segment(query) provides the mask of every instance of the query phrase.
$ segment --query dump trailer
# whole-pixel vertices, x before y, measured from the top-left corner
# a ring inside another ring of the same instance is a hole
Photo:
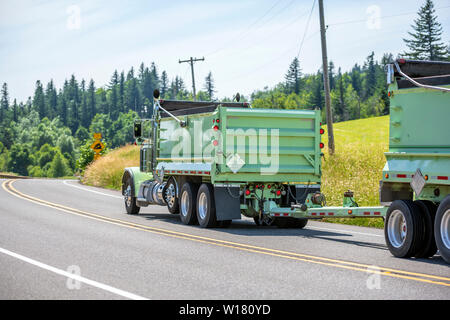
[[[449,121],[448,64],[399,60],[387,66],[391,104],[390,150],[386,154],[387,161],[380,184],[380,206],[359,207],[351,190],[344,192],[342,206],[336,207],[326,206],[326,197],[321,191],[322,134],[321,111],[304,109],[288,110],[251,108],[249,104],[238,102],[228,103],[210,102],[174,101],[159,99],[159,92],[155,89],[152,119],[138,119],[134,125],[135,140],[140,146],[140,167],[126,168],[122,180],[122,188],[127,214],[138,214],[140,207],[151,205],[167,206],[170,213],[179,215],[182,223],[204,227],[227,227],[232,220],[245,216],[253,218],[256,224],[266,226],[275,225],[281,228],[303,228],[309,219],[350,217],[385,218],[386,242],[393,255],[400,257],[430,257],[439,249],[445,260],[449,261],[450,198],[449,193],[450,144]],[[402,72],[399,64],[415,77],[426,77],[422,82],[432,84],[425,87],[417,87],[417,81]]]
[[[387,66],[388,95],[390,99],[390,116],[389,151],[385,153],[386,163],[383,169],[380,185],[380,204],[389,206],[385,222],[385,239],[390,252],[395,256],[424,258],[433,256],[438,249],[444,260],[450,263],[450,62],[418,61],[400,59]]]

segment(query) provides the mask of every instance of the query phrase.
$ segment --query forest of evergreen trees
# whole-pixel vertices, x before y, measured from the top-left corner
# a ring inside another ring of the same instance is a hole
[[[101,132],[108,149],[133,142],[132,125],[135,118],[142,117],[151,117],[153,89],[159,88],[162,99],[193,100],[192,93],[186,87],[183,79],[177,75],[171,80],[165,71],[159,73],[155,62],[147,66],[142,62],[137,71],[132,67],[127,73],[114,71],[108,84],[104,86],[97,86],[93,79],[80,81],[74,74],[58,89],[52,80],[45,84],[36,80],[34,94],[23,103],[9,97],[7,82],[2,84],[0,98],[0,171],[40,177],[58,177],[72,175],[92,161],[93,153],[89,148],[93,132]],[[335,122],[389,114],[389,104],[384,66],[395,58],[392,54],[384,54],[379,62],[372,51],[361,64],[355,64],[351,70],[343,71],[330,62],[329,67],[332,109]],[[253,108],[297,109],[302,108],[324,108],[323,81],[322,69],[313,74],[302,74],[301,59],[294,58],[290,64],[282,82],[274,87],[255,91],[248,98]],[[404,39],[409,51],[398,56],[420,59],[450,60],[449,48],[441,43],[442,29],[435,18],[432,0],[427,0],[420,10],[410,39]],[[213,77],[211,71],[203,82],[203,89],[197,93],[196,100],[217,99]],[[231,101],[228,97],[221,101]]]

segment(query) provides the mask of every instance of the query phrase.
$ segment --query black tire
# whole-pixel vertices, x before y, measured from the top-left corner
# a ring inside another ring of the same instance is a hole
[[[396,257],[405,258],[414,256],[423,242],[424,235],[423,230],[423,219],[421,216],[420,208],[416,204],[409,200],[395,200],[391,205],[387,211],[384,231],[386,243],[390,252]]]
[[[423,219],[423,229],[424,237],[422,242],[414,256],[417,258],[428,258],[433,256],[437,251],[437,247],[435,242],[434,233],[434,223],[436,212],[436,206],[433,202],[420,200],[414,202],[421,210],[421,215]]]
[[[204,228],[210,228],[218,226],[216,215],[215,203],[214,194],[214,190],[211,184],[207,183],[208,184],[202,184],[198,190],[196,212],[197,210],[197,219],[200,226]]]
[[[172,214],[179,214],[179,201],[176,192],[176,185],[173,179],[174,178],[170,178],[167,183],[164,192],[164,199],[167,205],[168,211]]]
[[[132,178],[128,177],[125,184],[124,189],[124,201],[127,214],[131,215],[135,215],[139,213],[140,209],[140,208],[136,203],[136,196],[135,198],[132,191],[133,189],[133,185]]]
[[[279,228],[296,228],[300,229],[304,228],[307,224],[308,223],[308,219],[301,219],[289,217],[285,218],[275,218],[275,222],[274,220],[275,225]]]
[[[450,195],[447,195],[444,199],[440,204],[437,210],[435,219],[434,230],[435,239],[437,247],[442,258],[448,263],[450,263]]]
[[[188,225],[192,225],[197,224],[196,207],[196,201],[198,189],[197,185],[186,181],[183,185],[180,192],[179,200],[180,216],[182,223]]]

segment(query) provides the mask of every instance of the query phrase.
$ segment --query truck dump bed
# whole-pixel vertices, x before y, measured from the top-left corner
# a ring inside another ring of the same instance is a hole
[[[212,182],[236,182],[293,181],[301,183],[320,183],[321,152],[320,147],[320,110],[281,110],[248,108],[242,104],[214,104],[204,105],[193,103],[186,107],[186,102],[184,107],[171,105],[169,111],[187,124],[183,127],[172,117],[161,118],[158,142],[157,168],[175,174],[210,175]]]
[[[418,169],[427,178],[422,197],[426,193],[430,193],[429,199],[438,200],[431,197],[432,189],[439,185],[450,185],[450,92],[444,89],[450,90],[450,63],[446,62],[418,61],[400,59],[396,62],[398,68],[393,69],[388,75],[390,104],[389,152],[385,153],[386,164],[383,170],[383,177],[380,198],[381,202],[387,204],[396,198],[405,199],[413,199],[413,189],[409,186]],[[432,89],[427,86],[439,87],[445,90]],[[419,86],[415,82],[424,86]]]

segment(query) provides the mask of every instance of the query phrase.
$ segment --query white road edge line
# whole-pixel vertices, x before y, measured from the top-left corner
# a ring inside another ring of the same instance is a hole
[[[349,230],[338,229],[330,228],[325,228],[319,227],[309,226],[304,229],[314,229],[321,230],[332,231],[340,233],[356,234],[360,235],[364,235],[378,237],[384,237],[384,235],[379,235],[375,234],[358,232]]]
[[[21,255],[2,248],[0,248],[0,252],[33,265],[52,272],[75,280],[89,285],[109,292],[129,299],[136,300],[148,300],[150,299],[134,294],[130,293],[126,291],[118,289],[108,285],[100,283],[96,281],[88,279],[78,275],[70,273],[60,269],[56,268],[35,260],[26,257]]]
[[[98,194],[103,195],[120,199],[123,199],[123,197],[109,194],[100,192],[98,191],[92,190],[78,186],[68,183],[67,182],[73,180],[64,180],[63,183],[68,186],[69,186],[86,191]]]

